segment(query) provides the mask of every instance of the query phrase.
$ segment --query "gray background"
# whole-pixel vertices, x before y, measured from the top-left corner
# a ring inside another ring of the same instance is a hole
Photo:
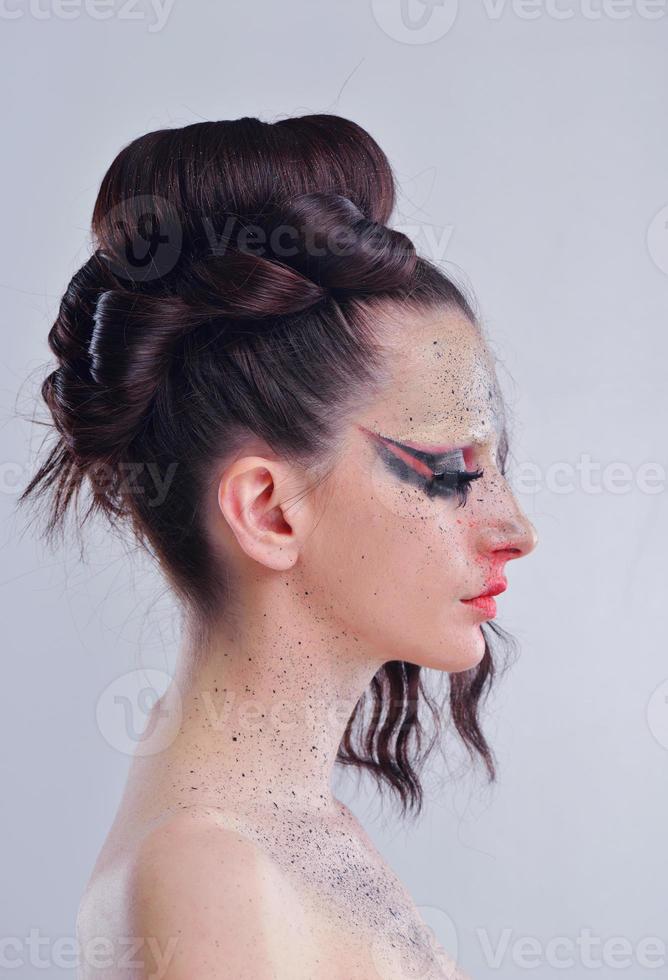
[[[668,939],[666,908],[668,678],[663,631],[665,605],[666,477],[647,480],[642,464],[667,465],[665,371],[668,270],[667,3],[561,0],[555,5],[468,1],[426,9],[416,0],[402,21],[400,0],[175,2],[162,28],[147,1],[112,0],[110,20],[95,20],[93,6],[7,0],[0,19],[4,89],[1,280],[5,344],[0,359],[3,655],[2,700],[2,898],[0,934],[14,941],[5,956],[24,958],[14,977],[73,976],[56,941],[72,936],[79,897],[122,790],[139,704],[122,732],[113,695],[121,691],[130,707],[136,667],[169,671],[179,639],[171,602],[156,574],[125,545],[94,529],[84,564],[72,539],[62,552],[49,553],[16,510],[17,488],[27,481],[42,435],[27,423],[47,356],[46,336],[68,277],[88,257],[90,213],[101,176],[121,146],[146,130],[206,119],[335,111],[366,126],[389,154],[402,189],[396,223],[417,226],[417,246],[450,264],[475,290],[513,413],[514,480],[532,468],[538,485],[517,490],[541,540],[532,557],[509,567],[510,590],[500,602],[499,622],[517,636],[523,653],[488,706],[486,729],[500,760],[499,782],[490,790],[480,774],[456,775],[432,765],[423,820],[403,825],[346,776],[336,785],[411,891],[431,925],[474,977],[590,977],[593,968],[575,944],[590,934],[599,976],[668,976],[666,954],[659,969],[639,964],[644,936]],[[574,468],[588,457],[600,469],[591,486]],[[32,929],[43,939],[41,969],[28,944]],[[512,943],[525,939],[538,951],[523,961]],[[488,949],[504,941],[496,968]],[[603,954],[601,944],[617,937],[623,942]]]

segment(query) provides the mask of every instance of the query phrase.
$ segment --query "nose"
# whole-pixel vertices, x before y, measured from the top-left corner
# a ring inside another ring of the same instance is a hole
[[[506,560],[522,557],[531,553],[535,548],[538,542],[538,535],[536,529],[518,504],[513,494],[508,488],[506,505],[487,521],[484,527],[480,544],[482,548],[487,554],[493,553],[497,558],[501,552]]]

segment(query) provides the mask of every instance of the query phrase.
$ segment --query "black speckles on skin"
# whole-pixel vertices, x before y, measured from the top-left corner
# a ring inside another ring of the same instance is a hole
[[[415,974],[427,980],[441,980],[444,976],[412,901],[394,873],[370,851],[354,829],[354,818],[344,815],[345,807],[335,818],[330,814],[319,818],[273,801],[271,810],[265,815],[261,808],[243,815],[225,810],[216,811],[223,824],[254,842],[285,871],[307,907],[319,916],[326,908],[326,915],[380,950],[385,946],[396,950],[406,971],[420,963],[420,972]]]

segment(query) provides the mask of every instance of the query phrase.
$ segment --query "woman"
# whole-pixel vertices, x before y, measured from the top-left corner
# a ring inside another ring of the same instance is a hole
[[[536,535],[504,480],[505,429],[494,365],[468,300],[444,274],[416,254],[408,238],[387,228],[395,191],[388,161],[374,140],[356,124],[336,116],[313,115],[267,124],[252,117],[148,133],[122,149],[103,179],[92,218],[96,252],[71,281],[48,340],[59,364],[42,385],[59,440],[23,496],[50,494],[49,529],[55,530],[84,487],[90,496],[85,516],[98,510],[115,522],[125,520],[160,564],[184,610],[183,642],[173,683],[155,707],[120,806],[83,898],[78,916],[82,977],[281,978],[462,977],[420,918],[414,903],[347,808],[332,795],[329,781],[336,761],[367,770],[407,808],[419,810],[422,794],[418,778],[424,666],[449,674],[452,718],[467,747],[493,769],[491,753],[477,722],[477,705],[494,672],[488,637],[507,562],[533,550]]]

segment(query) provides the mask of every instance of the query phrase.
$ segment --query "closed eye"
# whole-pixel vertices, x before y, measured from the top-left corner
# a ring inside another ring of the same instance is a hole
[[[471,487],[472,482],[484,476],[484,470],[474,471],[445,471],[433,474],[431,480],[426,483],[427,494],[431,496],[438,492],[446,496],[457,494],[461,506],[465,506]]]
[[[403,482],[420,485],[428,496],[458,497],[461,506],[465,505],[471,483],[483,476],[483,471],[478,469],[473,471],[466,470],[464,459],[464,448],[456,448],[443,453],[430,453],[408,446],[390,438],[374,433],[370,433],[375,439],[378,451],[390,471]]]

